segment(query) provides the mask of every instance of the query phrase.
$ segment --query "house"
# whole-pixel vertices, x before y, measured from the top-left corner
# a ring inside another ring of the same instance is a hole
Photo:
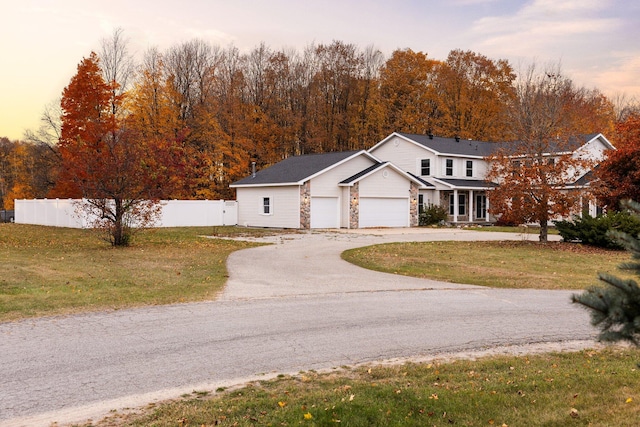
[[[413,174],[433,185],[419,191],[419,205],[424,206],[432,204],[446,207],[449,214],[449,221],[453,223],[486,223],[493,220],[489,215],[487,194],[496,184],[483,180],[489,168],[485,158],[496,150],[496,143],[438,137],[431,134],[417,134],[393,133],[367,151],[377,157],[393,163],[400,168]]]
[[[307,155],[291,157],[232,184],[230,187],[236,189],[238,205],[238,224],[246,226],[288,228],[352,228],[375,227],[408,227],[418,225],[418,191],[431,185],[388,162],[381,161],[366,151],[357,151]]]
[[[490,166],[485,158],[496,152],[500,144],[456,138],[443,138],[428,134],[393,133],[366,151],[341,152],[291,157],[230,185],[237,190],[238,212],[238,224],[248,226],[290,228],[352,228],[375,227],[409,227],[418,225],[418,215],[421,209],[432,204],[446,207],[451,224],[490,223],[496,221],[489,213],[489,193],[497,184],[484,180]],[[576,141],[573,155],[602,160],[605,151],[614,148],[602,134],[593,134]],[[588,188],[590,171],[584,170],[577,181],[568,187]],[[596,207],[585,199],[585,209],[595,213]],[[549,158],[563,153],[548,153]]]

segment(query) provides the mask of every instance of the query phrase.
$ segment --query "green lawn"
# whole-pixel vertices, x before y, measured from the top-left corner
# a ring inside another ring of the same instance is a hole
[[[582,289],[597,282],[596,277],[597,272],[606,272],[618,274],[617,266],[630,258],[628,253],[623,251],[608,251],[575,244],[557,242],[544,244],[527,241],[481,242],[448,242],[393,243],[353,249],[343,253],[343,259],[368,269],[410,276],[427,278],[458,283],[507,288],[566,289]]]
[[[175,401],[149,406],[133,414],[117,413],[106,419],[86,425],[99,426],[354,426],[362,427],[391,426],[637,426],[640,418],[640,371],[636,364],[640,358],[640,350],[614,348],[601,351],[588,351],[515,357],[511,356],[489,357],[477,361],[461,360],[455,361],[337,369],[331,373],[304,372],[294,376],[281,376],[274,380],[255,382],[238,389],[214,392],[198,390]]]
[[[0,224],[0,264],[2,268],[0,279],[0,322],[27,317],[121,308],[143,305],[164,304],[211,299],[222,289],[227,278],[226,259],[231,252],[256,245],[251,243],[203,237],[213,235],[235,235],[239,233],[264,233],[260,230],[239,229],[235,227],[158,229],[138,234],[131,247],[113,248],[92,231],[14,224]]]

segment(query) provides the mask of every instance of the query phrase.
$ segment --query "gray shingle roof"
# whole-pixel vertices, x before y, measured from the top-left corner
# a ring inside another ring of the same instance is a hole
[[[378,163],[373,165],[342,181],[338,184],[349,184],[354,181],[367,174],[383,166],[389,162],[381,162],[383,163]]]
[[[591,170],[586,173],[576,181],[573,185],[579,187],[587,186],[592,182],[596,180],[597,178],[595,174],[600,165],[598,164]]]
[[[230,186],[244,186],[274,184],[295,184],[303,181],[315,174],[359,152],[357,151],[350,151],[346,152],[336,152],[320,154],[314,154],[290,157],[265,169],[258,171],[254,177],[250,176],[235,182]]]
[[[432,138],[425,134],[420,134],[398,133],[398,134],[434,151],[438,153],[469,156],[477,156],[484,157],[493,154],[498,147],[495,143],[471,140],[460,139],[457,142],[455,138],[448,138],[433,136]]]
[[[437,180],[456,187],[467,188],[474,188],[481,189],[492,188],[497,187],[497,184],[489,181],[481,180],[453,179],[437,178]]]
[[[420,182],[427,188],[435,188],[435,186],[427,181],[416,175],[412,173],[408,172],[407,173]]]
[[[523,143],[522,141],[500,142],[489,142],[461,139],[457,142],[455,138],[446,138],[435,136],[430,137],[425,134],[416,134],[402,133],[398,132],[398,134],[438,153],[444,154],[485,157],[494,154],[500,149],[504,149],[507,151],[517,152]],[[567,141],[560,143],[551,140],[547,147],[550,153],[556,153],[572,151],[577,149],[600,134],[594,133],[581,135],[577,137],[572,137]]]

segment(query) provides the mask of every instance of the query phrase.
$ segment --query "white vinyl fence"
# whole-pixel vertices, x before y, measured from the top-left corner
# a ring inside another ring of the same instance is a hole
[[[237,225],[237,202],[221,200],[161,200],[162,212],[155,226],[160,227],[211,226]],[[15,204],[15,223],[77,228],[88,228],[92,222],[82,210],[78,208],[82,201],[78,199],[16,199]]]

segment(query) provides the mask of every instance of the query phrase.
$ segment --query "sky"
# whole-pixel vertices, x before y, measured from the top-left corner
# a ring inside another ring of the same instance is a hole
[[[452,49],[470,50],[493,59],[507,59],[517,71],[535,62],[540,65],[561,64],[562,69],[577,85],[598,89],[610,97],[640,97],[640,2],[635,0],[270,0],[0,0],[0,137],[5,136],[12,140],[23,138],[26,130],[36,130],[46,105],[56,101],[77,70],[78,63],[93,51],[99,51],[102,40],[110,38],[116,29],[121,28],[133,54],[139,59],[151,46],[163,50],[187,41],[199,39],[224,47],[231,45],[246,53],[263,42],[272,49],[293,48],[301,51],[310,44],[330,43],[337,40],[364,48],[371,45],[381,50],[388,58],[394,50],[407,48],[426,53],[431,59],[444,60]]]

